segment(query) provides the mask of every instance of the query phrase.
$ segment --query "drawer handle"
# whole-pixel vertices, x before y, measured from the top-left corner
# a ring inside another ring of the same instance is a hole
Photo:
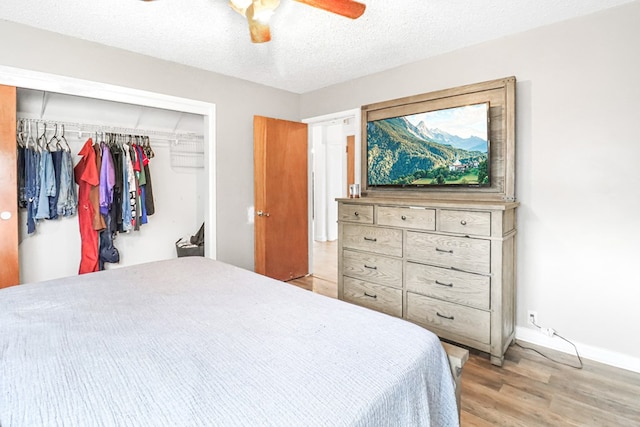
[[[448,253],[453,254],[453,250],[449,250],[441,249],[436,247],[435,250],[439,252]]]
[[[454,320],[454,316],[449,316],[443,315],[438,312],[436,312],[437,316],[441,317],[442,318],[450,320]]]
[[[377,295],[373,294],[375,295],[368,294],[365,290],[364,295],[364,296],[369,297],[375,299],[377,299]]]
[[[407,217],[403,215],[402,214],[401,218],[403,221],[407,219]]]
[[[358,217],[359,215],[359,214],[356,210],[354,213],[354,216]]]
[[[377,238],[364,237],[364,240],[373,242],[377,242]]]
[[[462,220],[460,221],[461,225],[465,226],[467,223],[465,220]]]
[[[435,280],[435,283],[438,285],[449,287],[453,287],[453,283],[444,283],[437,280]]]
[[[365,264],[364,267],[368,269],[375,270],[377,270],[377,266],[370,266]]]

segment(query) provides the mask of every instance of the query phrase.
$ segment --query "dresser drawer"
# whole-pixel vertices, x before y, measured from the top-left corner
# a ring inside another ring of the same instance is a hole
[[[491,232],[491,212],[462,211],[454,210],[447,210],[443,209],[439,213],[438,231],[457,233],[469,235],[490,236]]]
[[[350,302],[378,311],[397,317],[402,317],[402,290],[359,280],[347,277],[343,277],[344,295],[344,300]]]
[[[377,225],[400,227],[425,230],[435,230],[435,210],[431,209],[408,207],[393,207],[379,206],[376,211]]]
[[[490,313],[488,312],[447,302],[408,292],[407,295],[407,311],[406,315],[408,320],[421,324],[428,328],[432,327],[443,331],[450,335],[458,335],[485,344],[490,343]]]
[[[402,260],[397,258],[392,258],[384,256],[358,252],[347,250],[343,250],[343,274],[352,277],[383,285],[402,288]]]
[[[481,273],[490,273],[490,241],[488,240],[460,237],[445,236],[436,234],[407,231],[406,256],[410,260],[434,264],[445,267]]]
[[[342,243],[344,248],[357,249],[391,256],[402,257],[402,230],[377,227],[364,226],[353,224],[344,224],[343,228]]]
[[[374,218],[372,205],[351,204],[345,203],[339,203],[338,208],[338,220],[343,221],[354,222],[366,224],[373,224],[373,218]]]
[[[406,267],[406,286],[408,291],[443,300],[487,310],[490,308],[490,278],[486,276],[409,262]]]

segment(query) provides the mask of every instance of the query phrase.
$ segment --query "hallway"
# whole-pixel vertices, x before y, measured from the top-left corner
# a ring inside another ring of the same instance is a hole
[[[300,287],[333,298],[337,298],[337,241],[332,241],[322,242],[314,241],[313,246],[313,275],[291,280],[287,282]]]

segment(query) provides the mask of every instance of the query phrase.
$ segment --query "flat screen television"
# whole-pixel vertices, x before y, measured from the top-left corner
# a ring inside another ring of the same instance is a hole
[[[366,131],[367,179],[369,188],[382,187],[487,187],[491,185],[490,171],[489,102],[460,106],[377,120],[367,122]]]

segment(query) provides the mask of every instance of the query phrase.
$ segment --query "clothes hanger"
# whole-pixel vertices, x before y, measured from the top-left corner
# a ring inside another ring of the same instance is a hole
[[[150,144],[150,140],[149,136],[145,136],[145,153],[149,159],[150,159],[156,156]]]
[[[38,153],[40,153],[44,150],[46,149],[47,144],[47,140],[46,136],[47,128],[46,122],[43,122],[43,133],[37,138],[36,143],[36,149]],[[39,125],[37,121],[36,122],[36,136],[38,133],[38,129]]]
[[[17,123],[16,130],[17,128],[16,139],[17,143],[20,148],[25,148],[24,131],[24,120],[20,119]]]
[[[58,125],[59,124],[55,123],[55,129],[54,134],[48,142],[47,141],[46,147],[47,151],[52,152],[52,151],[61,150],[60,140],[57,135],[58,129]],[[51,145],[54,140],[55,144],[56,150],[51,150]]]
[[[64,146],[62,148],[63,152],[64,151],[70,152],[71,150],[67,140],[66,141],[65,135],[65,131],[64,124],[62,124],[61,127],[61,137],[60,139],[64,142]]]
[[[28,128],[26,146],[27,149],[31,149],[37,151],[37,144],[32,134],[32,121],[28,120]],[[37,133],[37,128],[36,131]]]

